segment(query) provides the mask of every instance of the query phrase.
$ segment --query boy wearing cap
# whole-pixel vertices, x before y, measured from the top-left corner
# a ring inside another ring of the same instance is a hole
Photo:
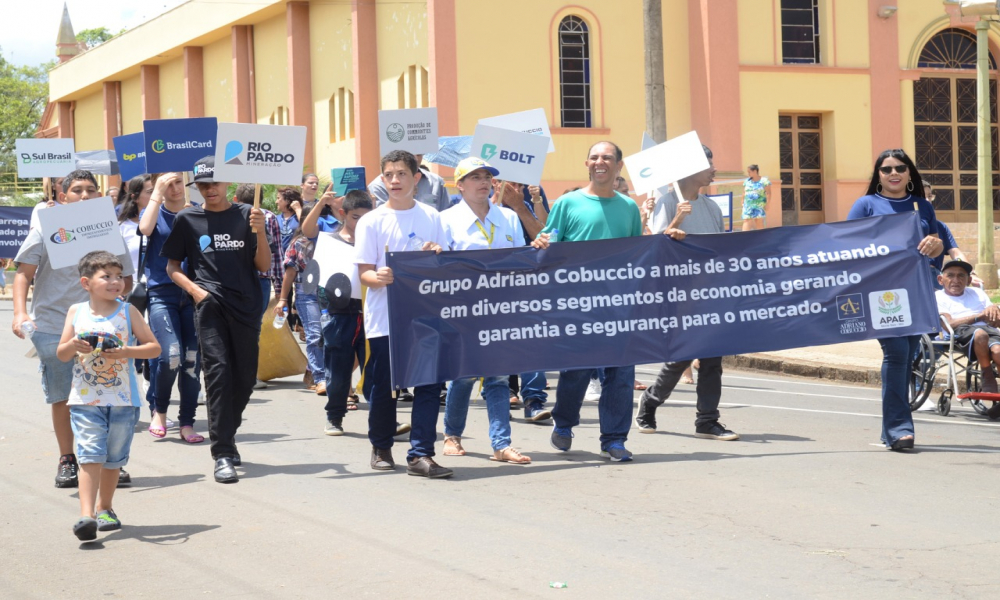
[[[208,156],[195,163],[193,184],[204,199],[204,204],[179,213],[161,251],[168,260],[167,273],[176,284],[193,298],[205,383],[212,456],[215,461],[214,479],[221,483],[237,482],[238,477],[234,467],[242,463],[235,444],[235,436],[253,388],[257,371],[262,295],[257,271],[267,271],[270,265],[270,250],[266,236],[264,215],[261,210],[245,204],[231,204],[226,195],[228,183],[214,181],[214,156]],[[188,261],[187,273],[180,266],[184,260]]]
[[[500,175],[498,170],[479,158],[469,157],[459,163],[455,172],[455,182],[462,196],[462,201],[440,214],[449,250],[475,250],[519,247],[524,245],[524,236],[520,221],[515,212],[490,202],[490,193],[493,188],[493,176]],[[490,442],[493,449],[492,460],[517,464],[528,464],[532,460],[511,446],[508,383],[508,376],[490,376],[483,379],[482,387],[488,413]],[[447,393],[444,423],[445,435],[443,454],[448,455],[466,455],[461,440],[467,418],[472,387],[479,377],[468,377],[451,382]]]
[[[414,195],[420,176],[417,160],[410,152],[392,151],[381,159],[381,176],[386,186],[389,200],[361,218],[356,227],[356,260],[360,282],[369,288],[364,304],[364,325],[370,353],[365,366],[364,379],[365,395],[369,402],[369,439],[372,445],[371,467],[376,470],[393,470],[395,466],[391,453],[396,427],[396,399],[392,398],[390,378],[388,300],[386,286],[393,284],[393,272],[386,264],[386,255],[390,252],[425,250],[439,252],[446,242],[438,210],[414,200]],[[408,453],[407,474],[431,478],[446,478],[454,474],[451,470],[440,466],[433,460],[437,418],[440,407],[440,383],[415,387],[412,414],[411,447]]]

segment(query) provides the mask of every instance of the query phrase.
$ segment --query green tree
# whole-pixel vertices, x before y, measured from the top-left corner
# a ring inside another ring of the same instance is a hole
[[[6,60],[0,54],[0,172],[7,172],[17,170],[14,158],[15,139],[33,137],[37,130],[47,103],[48,93],[48,69],[52,64],[31,67],[14,65]]]
[[[85,43],[88,49],[93,48],[113,38],[118,34],[110,31],[105,27],[96,27],[98,28],[87,29],[83,30],[76,34],[76,41]]]

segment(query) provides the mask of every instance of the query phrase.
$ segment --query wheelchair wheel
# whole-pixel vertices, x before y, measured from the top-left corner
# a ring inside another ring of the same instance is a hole
[[[925,401],[932,391],[936,369],[936,357],[933,345],[928,335],[922,335],[916,356],[914,358],[909,388],[909,400],[911,411],[917,410]]]
[[[951,404],[951,399],[953,391],[950,389],[945,389],[940,396],[937,405],[938,412],[943,416],[947,416],[950,412]]]
[[[966,372],[966,387],[968,392],[978,392],[982,390],[981,384],[980,373],[979,369],[973,369],[971,366]],[[969,400],[973,409],[977,414],[985,416],[989,407],[985,402],[978,400]]]

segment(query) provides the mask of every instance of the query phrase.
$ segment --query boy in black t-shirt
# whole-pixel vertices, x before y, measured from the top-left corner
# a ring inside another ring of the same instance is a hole
[[[270,251],[266,236],[264,215],[259,209],[243,204],[231,204],[226,197],[227,183],[214,181],[214,156],[208,156],[194,164],[194,183],[205,201],[203,207],[193,207],[178,214],[171,232],[160,253],[168,259],[167,273],[175,283],[192,297],[195,303],[196,323],[205,381],[212,455],[215,460],[214,478],[221,483],[237,482],[238,478],[235,468],[241,461],[235,445],[235,436],[253,388],[257,371],[262,294],[257,273],[270,267]],[[187,273],[180,267],[185,258],[188,262]]]

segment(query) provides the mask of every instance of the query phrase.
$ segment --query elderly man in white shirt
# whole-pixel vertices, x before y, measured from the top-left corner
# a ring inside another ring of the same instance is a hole
[[[471,157],[461,161],[455,171],[456,184],[463,197],[462,201],[441,213],[441,220],[449,250],[475,250],[519,247],[524,245],[524,235],[520,221],[515,212],[491,202],[490,193],[493,188],[493,177],[500,174],[498,170],[479,158]],[[508,383],[508,376],[484,377],[483,390],[490,425],[489,433],[493,454],[492,460],[517,464],[529,464],[531,460],[511,446]],[[478,378],[471,377],[454,381],[450,384],[447,395],[444,422],[445,435],[444,455],[459,456],[466,454],[461,442],[467,418],[472,387]]]
[[[998,387],[993,365],[1000,366],[1000,332],[997,328],[1000,323],[1000,310],[982,290],[969,286],[973,266],[967,262],[953,259],[945,265],[937,280],[944,288],[935,293],[939,312],[954,330],[956,343],[968,347],[970,359],[974,356],[979,361],[982,372],[982,392],[997,393]],[[1000,418],[1000,403],[994,403],[987,415],[993,420]]]

